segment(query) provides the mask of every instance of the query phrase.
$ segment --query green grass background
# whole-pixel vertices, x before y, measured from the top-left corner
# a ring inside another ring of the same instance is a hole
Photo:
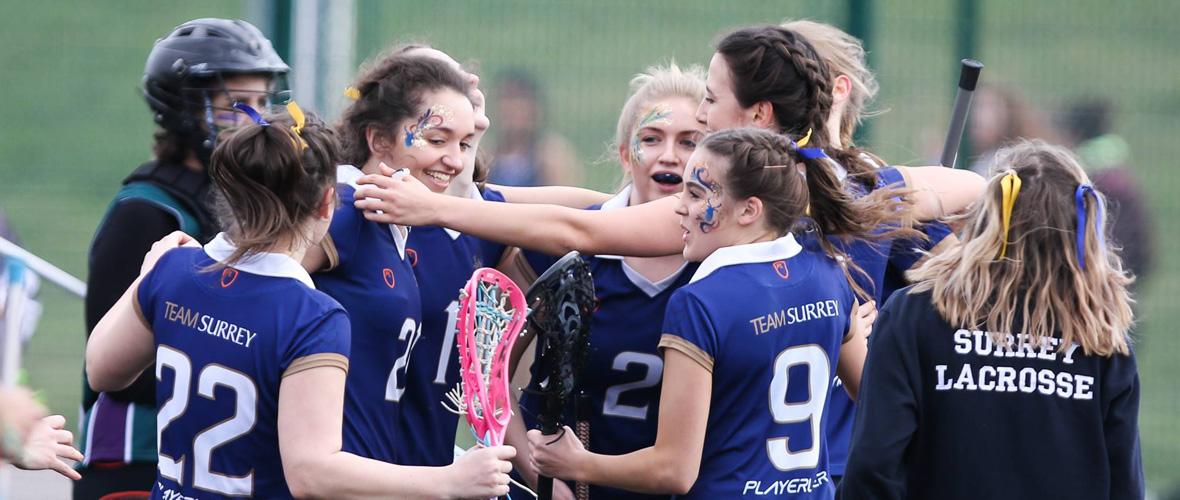
[[[0,106],[0,203],[29,249],[83,278],[86,273],[86,251],[94,229],[122,177],[149,156],[150,117],[136,89],[151,41],[186,19],[204,16],[239,17],[255,12],[248,3],[227,0],[207,1],[32,2],[0,0],[0,89],[7,102]],[[1174,49],[1180,41],[1180,3],[1164,0],[1116,3],[1093,0],[1042,2],[996,0],[980,3],[978,57],[986,63],[984,81],[1017,85],[1035,106],[1052,111],[1077,95],[1105,95],[1121,109],[1117,129],[1133,146],[1134,164],[1155,215],[1157,267],[1141,288],[1138,350],[1142,381],[1142,441],[1150,488],[1163,494],[1180,486],[1180,391],[1174,383],[1180,376],[1180,341],[1169,326],[1180,321],[1174,298],[1180,294],[1180,261],[1169,251],[1178,243],[1180,174],[1172,164],[1180,155],[1180,54]],[[393,2],[360,0],[357,28],[358,61],[397,40],[427,40],[462,60],[478,60],[487,90],[493,90],[495,76],[509,67],[524,67],[537,73],[546,89],[547,128],[571,138],[583,161],[585,185],[609,190],[619,179],[618,166],[603,159],[630,76],[651,64],[674,58],[681,63],[707,63],[713,39],[729,27],[801,16],[844,25],[847,18],[845,2],[779,1],[710,2],[702,0],[598,1],[548,0]],[[954,45],[956,1],[884,0],[873,4],[873,37],[868,48],[883,87],[877,107],[888,111],[872,121],[868,146],[894,163],[932,163],[942,138],[958,68]],[[31,381],[52,408],[73,418],[77,413],[84,328],[81,302],[47,285],[41,295],[46,312],[24,359]],[[496,107],[492,100],[493,135]]]

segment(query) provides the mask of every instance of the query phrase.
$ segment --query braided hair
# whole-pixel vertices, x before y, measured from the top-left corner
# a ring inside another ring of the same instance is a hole
[[[763,101],[769,102],[772,107],[778,132],[801,138],[810,132],[810,145],[822,148],[867,189],[871,189],[877,181],[875,166],[862,157],[863,151],[855,148],[834,148],[825,125],[833,105],[831,76],[828,69],[813,47],[803,36],[780,26],[767,25],[743,28],[726,35],[716,44],[716,50],[724,58],[732,77],[734,95],[740,105],[747,108]]]
[[[831,236],[846,240],[875,240],[902,237],[919,237],[919,233],[913,229],[912,210],[904,195],[908,190],[896,188],[880,188],[859,199],[844,190],[833,169],[824,163],[831,159],[803,153],[789,137],[758,128],[738,128],[717,132],[706,137],[700,145],[711,153],[727,160],[730,165],[722,182],[732,197],[739,200],[756,196],[763,201],[768,226],[782,235],[797,229],[816,230],[818,243],[828,255],[846,263],[846,273],[855,291],[865,299],[869,296],[851,279],[854,272],[864,275],[826,236]]]

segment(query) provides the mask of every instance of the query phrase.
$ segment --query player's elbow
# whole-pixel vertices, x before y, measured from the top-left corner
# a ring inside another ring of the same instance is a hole
[[[695,483],[699,473],[699,464],[689,464],[685,461],[673,460],[665,460],[664,463],[657,472],[658,477],[657,481],[661,486],[660,490],[666,493],[677,495],[686,495]]]
[[[945,214],[951,214],[963,211],[983,195],[988,181],[983,176],[973,171],[964,169],[962,170],[952,170],[954,190],[947,190],[937,189],[950,194],[940,196],[940,201]]]
[[[327,498],[331,496],[325,491],[323,479],[327,477],[315,459],[309,458],[288,457],[284,456],[283,461],[284,473],[288,488],[293,497],[301,499]]]
[[[89,386],[94,392],[112,392],[124,389],[133,381],[121,376],[109,360],[97,354],[98,349],[89,346],[86,352],[85,361],[85,372]]]
[[[571,216],[562,223],[556,233],[556,237],[552,239],[553,248],[549,248],[549,253],[556,255],[563,255],[575,250],[582,253],[595,253],[590,251],[594,238],[590,227],[577,217]],[[577,211],[570,209],[572,213]]]

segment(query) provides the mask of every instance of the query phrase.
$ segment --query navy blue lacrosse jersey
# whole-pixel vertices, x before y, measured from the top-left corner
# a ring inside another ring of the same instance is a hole
[[[229,268],[206,270],[234,252],[234,248],[221,234],[203,248],[181,248],[166,253],[140,283],[136,294],[137,306],[154,335],[157,348],[155,368],[159,455],[157,481],[152,490],[152,499],[237,497],[290,498],[281,461],[277,423],[280,387],[283,377],[311,368],[330,366],[348,371],[349,323],[343,307],[316,289],[300,264],[284,254],[257,254]]]
[[[586,364],[579,378],[577,389],[589,397],[590,409],[588,420],[590,432],[589,450],[598,454],[621,455],[653,445],[656,437],[663,362],[658,349],[665,309],[674,291],[686,284],[698,266],[687,263],[674,273],[657,282],[652,282],[631,268],[618,256],[587,257],[593,278],[598,306],[592,316]],[[525,392],[520,403],[527,428],[540,428],[536,416],[544,407],[544,398]],[[631,499],[661,499],[669,495],[648,495],[591,485],[590,498]],[[526,251],[526,258],[535,272],[541,274],[559,258]],[[629,186],[600,207],[605,210],[628,206],[630,191]],[[571,396],[562,420],[573,427],[575,421],[574,400]],[[534,363],[531,380],[534,384],[545,377],[536,372],[538,366]]]
[[[859,285],[875,299],[879,308],[894,290],[906,286],[904,273],[916,264],[923,256],[922,251],[929,251],[944,240],[951,232],[948,226],[942,222],[932,221],[919,227],[928,236],[926,240],[903,238],[874,241],[859,240],[847,243],[832,238],[833,243],[847,254],[867,275],[853,274]],[[829,400],[828,425],[829,462],[831,475],[842,476],[846,462],[856,407],[838,377],[834,377]],[[883,167],[876,171],[877,179],[874,189],[889,187],[904,187],[910,184],[902,171],[892,167]],[[858,197],[867,194],[860,183],[847,181],[849,187]]]
[[[395,226],[368,221],[354,206],[355,181],[362,173],[354,167],[343,165],[338,168],[337,191],[340,203],[334,214],[325,248],[332,267],[312,276],[319,289],[336,299],[349,312],[351,323],[351,365],[347,381],[343,433],[343,450],[361,456],[394,463],[396,456],[398,401],[404,392],[409,356],[421,333],[421,313],[418,284],[413,272],[403,236]]]
[[[740,497],[827,499],[834,494],[827,458],[825,424],[829,383],[836,370],[838,353],[849,326],[853,294],[838,263],[823,254],[803,249],[790,234],[774,241],[720,248],[703,261],[689,284],[674,293],[667,307],[660,347],[679,350],[712,372],[712,393],[699,477],[688,494],[677,498],[708,499]]]
[[[936,310],[929,292],[912,294],[906,288],[895,293],[881,310],[872,336],[862,381],[850,456],[839,497],[847,499],[1143,499],[1145,491],[1138,432],[1139,382],[1134,354],[1104,358],[1085,354],[1076,343],[1062,347],[1059,335],[1030,343],[1023,333],[1001,335],[999,343],[987,332],[950,326]]]
[[[397,463],[401,465],[440,466],[453,462],[455,438],[459,417],[442,406],[448,391],[460,383],[460,370],[456,340],[459,292],[466,285],[476,268],[497,266],[504,251],[505,246],[437,226],[414,227],[407,242],[407,255],[418,279],[422,308],[422,334],[413,347],[406,370],[405,390],[399,403]],[[489,188],[481,194],[473,185],[470,197],[503,202],[503,195]]]

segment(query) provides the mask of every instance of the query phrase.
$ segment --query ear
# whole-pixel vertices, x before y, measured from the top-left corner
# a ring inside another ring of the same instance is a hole
[[[846,75],[841,74],[835,77],[832,90],[833,104],[845,102],[849,99],[852,91],[852,83],[850,78]]]
[[[776,128],[776,119],[773,110],[773,105],[768,101],[759,101],[750,108],[752,115],[750,118],[752,125],[759,128],[768,129]]]
[[[375,127],[368,127],[365,132],[366,138],[366,142],[369,148],[370,156],[383,157],[387,158],[393,152],[396,138],[396,133],[392,134],[387,134],[383,133]]]
[[[738,204],[737,221],[740,226],[748,226],[757,223],[763,216],[765,209],[763,202],[760,198],[751,196]]]
[[[315,215],[321,220],[329,220],[332,216],[335,209],[335,203],[336,195],[334,186],[328,186],[324,191],[321,197],[318,208]]]
[[[630,174],[632,166],[631,164],[632,160],[628,143],[622,143],[618,145],[619,161],[623,171],[626,174]]]

